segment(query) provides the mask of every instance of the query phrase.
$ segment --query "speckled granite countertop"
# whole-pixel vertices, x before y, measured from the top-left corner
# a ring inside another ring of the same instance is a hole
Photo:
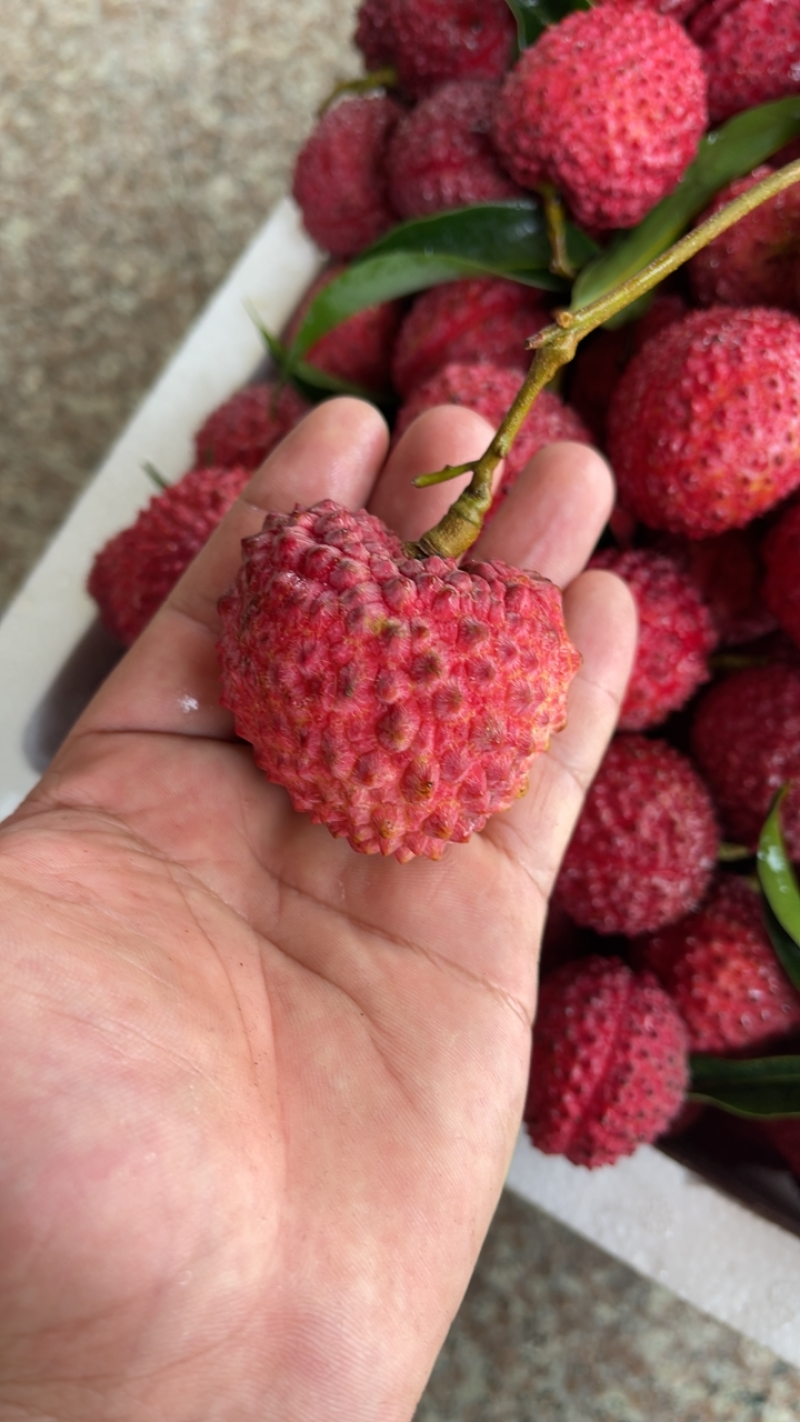
[[[179,0],[34,0],[24,5],[2,4],[3,42],[0,52],[0,401],[0,607],[4,606],[186,328],[287,184],[294,154],[323,95],[357,63],[350,44],[355,4],[317,0]],[[800,1420],[800,1376],[769,1353],[701,1315],[515,1198],[504,1196],[471,1285],[418,1411],[417,1422],[741,1422]]]

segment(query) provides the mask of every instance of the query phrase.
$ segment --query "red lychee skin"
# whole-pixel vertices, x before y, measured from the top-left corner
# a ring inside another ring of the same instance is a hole
[[[758,1049],[800,1027],[800,996],[786,977],[766,932],[759,895],[745,881],[732,875],[718,874],[707,898],[693,913],[633,945],[634,961],[652,971],[673,1000],[687,1027],[691,1051],[717,1053]]]
[[[800,311],[800,192],[797,187],[791,187],[758,207],[697,253],[686,266],[697,303],[708,306],[717,303],[739,306],[775,306],[796,312]],[[714,202],[698,220],[698,224],[775,170],[764,164],[749,175],[730,184],[720,192]]]
[[[288,384],[279,389],[273,383],[251,385],[237,392],[209,415],[195,435],[195,458],[197,466],[226,467],[239,466],[255,470],[290,429],[300,421],[310,408],[308,402]]]
[[[452,559],[407,559],[398,538],[364,510],[354,514],[329,500],[311,509],[267,516],[263,531],[243,544],[244,560],[236,583],[220,602],[222,702],[233,711],[237,733],[253,744],[256,761],[270,779],[286,787],[294,806],[363,853],[393,855],[402,863],[417,855],[438,859],[449,841],[462,842],[525,791],[531,763],[565,722],[567,687],[581,660],[565,634],[559,589],[538,575],[493,563],[456,564]]]
[[[419,97],[443,82],[458,79],[492,80],[502,77],[512,60],[516,39],[516,23],[505,0],[387,0],[394,45],[393,58],[401,88],[410,95]]]
[[[488,81],[463,80],[443,84],[400,119],[392,135],[387,154],[390,199],[397,212],[406,220],[476,203],[499,201],[521,196],[521,190],[501,167],[490,136],[498,86]]]
[[[524,340],[549,322],[548,299],[545,293],[502,278],[473,278],[450,282],[431,288],[419,296],[401,326],[394,349],[392,364],[393,383],[402,397],[408,397],[417,386],[434,375],[446,364],[485,362],[497,366],[509,366],[521,372],[528,368],[530,361]]]
[[[701,47],[708,76],[708,97],[711,122],[715,123],[751,107],[798,92],[798,66],[800,62],[800,13],[795,0],[730,0],[718,0],[701,8],[690,24],[690,31]]]
[[[391,365],[396,338],[405,312],[404,302],[391,301],[375,305],[355,313],[318,340],[302,358],[318,369],[342,380],[378,392],[388,389],[391,382]],[[337,264],[323,272],[311,285],[284,332],[284,344],[291,344],[311,303],[322,290],[347,269],[346,264]]]
[[[762,636],[774,629],[775,619],[761,595],[762,569],[755,522],[742,529],[733,529],[714,537],[703,539],[689,539],[683,536],[666,534],[659,537],[655,546],[674,560],[698,585],[709,608],[721,646],[736,646]]]
[[[774,796],[785,782],[800,780],[800,668],[785,662],[734,671],[703,694],[695,713],[691,733],[692,751],[709,786],[728,834],[736,841],[754,849]],[[800,783],[792,788],[782,805],[781,822],[787,849],[792,858],[800,861]]]
[[[251,470],[240,467],[194,469],[151,500],[132,525],[109,540],[96,556],[88,581],[88,591],[97,603],[102,624],[126,647],[139,636],[250,479]]]
[[[630,362],[616,386],[609,413],[608,447],[622,503],[648,526],[698,537],[721,533],[732,527],[741,527],[791,493],[800,482],[800,320],[786,312],[763,308],[716,307],[691,313],[650,340]]]
[[[452,404],[463,406],[481,414],[496,430],[512,403],[521,383],[521,374],[512,368],[501,368],[487,363],[451,363],[417,387],[399,411],[393,435],[396,441],[422,412],[439,405]],[[527,463],[544,445],[564,439],[591,444],[591,437],[577,414],[549,390],[540,393],[526,418],[504,463],[504,470],[495,498],[495,511],[500,500],[508,494]]]
[[[798,575],[798,555],[800,551],[800,503],[795,502],[784,509],[764,540],[761,550],[765,568],[763,591],[765,603],[782,628],[795,644],[800,648],[800,579]]]
[[[354,43],[364,57],[368,71],[373,71],[394,65],[395,40],[389,12],[390,6],[389,0],[364,0],[357,10],[357,22],[354,37]]]
[[[358,254],[397,223],[397,216],[389,200],[385,165],[388,140],[403,109],[390,96],[374,94],[368,97],[355,97],[342,100],[325,113],[301,149],[296,162],[292,192],[302,212],[305,228],[319,247],[344,259]]]
[[[717,634],[709,611],[695,583],[670,558],[648,549],[621,551],[608,549],[594,555],[589,566],[611,570],[625,581],[634,597],[638,614],[638,638],[635,658],[619,719],[619,729],[626,731],[636,731],[659,725],[671,712],[681,708],[709,677],[708,658],[717,642]]]
[[[703,4],[705,0],[623,0],[624,3],[637,4],[644,3],[650,8],[661,14],[669,15],[683,23]],[[595,0],[601,5],[615,2],[615,0]]]
[[[503,84],[496,114],[495,140],[502,161],[519,184],[535,189],[544,179],[556,185],[579,223],[598,229],[633,226],[674,187],[693,158],[707,124],[706,80],[699,51],[677,20],[640,5],[609,4],[597,9],[573,12],[547,30],[536,43],[525,51]]]
[[[617,957],[592,956],[560,967],[542,982],[534,1031],[530,1084],[524,1119],[534,1145],[544,1153],[563,1155],[574,1164],[594,1169],[633,1153],[640,1144],[651,1143],[667,1129],[682,1107],[689,1080],[686,1030],[672,1002],[650,973],[635,973]]]
[[[614,737],[588,794],[556,884],[556,898],[575,921],[602,934],[620,933],[630,937],[653,931],[691,911],[707,889],[715,863],[718,842],[714,809],[707,789],[687,757],[662,740],[627,733]]]

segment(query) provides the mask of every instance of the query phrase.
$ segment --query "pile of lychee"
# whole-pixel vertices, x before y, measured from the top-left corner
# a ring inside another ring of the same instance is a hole
[[[617,733],[599,770],[560,871],[548,933],[526,1122],[536,1145],[592,1168],[667,1133],[687,1097],[692,1052],[735,1058],[790,1051],[800,1029],[800,997],[771,946],[751,857],[776,792],[800,774],[800,184],[764,203],[700,251],[642,308],[589,336],[556,386],[539,394],[505,463],[490,515],[536,450],[561,438],[597,444],[609,457],[619,501],[593,561],[627,581],[640,613],[639,645]],[[748,113],[797,94],[796,137],[800,138],[800,11],[795,0],[601,0],[531,34],[524,5],[505,0],[363,0],[355,34],[370,77],[335,97],[299,152],[292,189],[309,233],[331,260],[282,340],[289,350],[311,301],[390,233],[401,252],[405,224],[482,205],[538,202],[583,232],[603,257],[689,182],[699,145],[737,114],[747,154]],[[287,789],[294,804],[361,852],[437,858],[451,852],[524,790],[529,767],[569,717],[568,685],[580,661],[565,632],[558,590],[535,572],[410,549],[374,518],[330,503],[267,518],[262,532],[244,543],[241,575],[222,601],[221,695],[267,776]],[[305,368],[332,376],[338,388],[373,391],[399,437],[419,413],[439,403],[468,406],[499,426],[531,362],[525,342],[568,304],[571,277],[553,240],[555,282],[476,271],[356,311],[304,351]],[[99,553],[89,582],[104,621],[126,645],[136,637],[256,467],[322,392],[287,368],[282,377],[239,391],[197,431],[194,467]],[[769,160],[720,185],[714,211],[794,156],[782,130]],[[800,861],[800,786],[786,796],[781,822],[789,856]]]

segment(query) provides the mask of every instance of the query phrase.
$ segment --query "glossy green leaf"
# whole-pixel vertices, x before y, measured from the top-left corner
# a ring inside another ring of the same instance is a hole
[[[782,925],[765,897],[762,902],[766,929],[775,952],[787,976],[795,988],[800,989],[800,947]]]
[[[702,140],[696,157],[673,193],[656,206],[636,228],[618,235],[601,254],[581,271],[573,287],[572,310],[583,307],[634,275],[676,241],[726,184],[750,171],[800,135],[800,98],[790,97],[753,108],[737,115]]]
[[[781,805],[789,788],[785,785],[775,798],[760,835],[756,860],[758,877],[765,897],[781,927],[796,944],[800,944],[800,888],[785,847],[780,822]]]
[[[586,10],[592,8],[592,0],[506,0],[517,22],[519,49],[523,50],[533,44],[548,27],[557,23],[573,10]]]
[[[696,1054],[690,1057],[691,1079],[689,1095],[692,1100],[705,1102],[737,1115],[756,1118],[800,1115],[800,1056],[792,1055],[744,1060],[734,1060]]]

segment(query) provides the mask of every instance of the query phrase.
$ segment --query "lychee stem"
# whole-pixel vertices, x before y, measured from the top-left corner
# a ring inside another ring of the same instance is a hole
[[[317,118],[322,118],[335,101],[344,95],[354,95],[367,94],[377,89],[391,89],[397,86],[398,80],[396,71],[390,67],[386,67],[371,72],[361,77],[342,81],[334,87],[319,107],[317,111]]]
[[[542,199],[543,213],[551,254],[549,269],[552,273],[570,280],[577,276],[577,269],[570,259],[567,249],[565,209],[560,195],[552,184],[542,182],[537,189]]]
[[[484,517],[491,504],[493,475],[499,463],[509,453],[518,432],[538,394],[573,357],[580,340],[651,289],[729,227],[763,203],[800,180],[800,159],[768,176],[720,209],[630,278],[586,306],[555,312],[555,324],[542,329],[526,342],[527,348],[535,352],[530,370],[486,451],[477,461],[420,476],[413,483],[422,488],[472,471],[472,480],[442,519],[416,542],[405,546],[410,556],[423,557],[433,554],[457,559],[467,552],[479,535]]]

